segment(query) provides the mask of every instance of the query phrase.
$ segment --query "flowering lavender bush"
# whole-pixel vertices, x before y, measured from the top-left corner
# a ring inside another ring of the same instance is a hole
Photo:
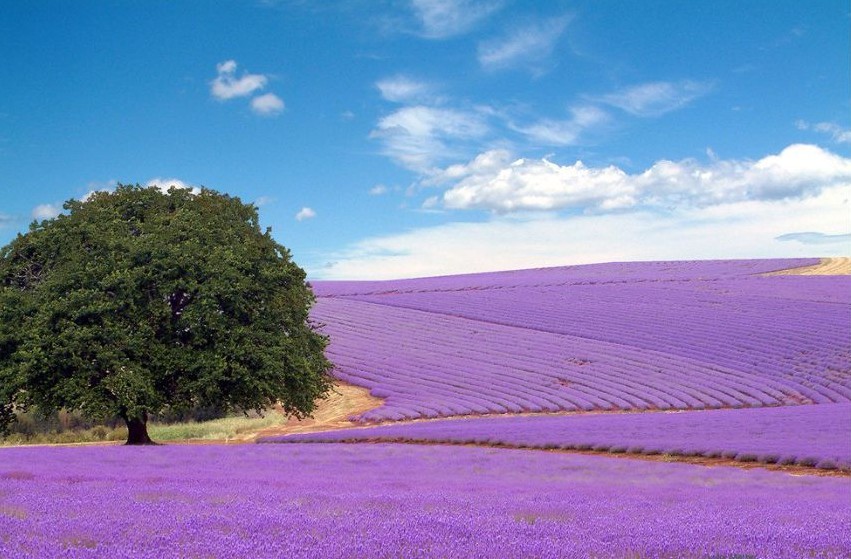
[[[709,557],[848,558],[851,479],[796,477],[776,473],[511,450],[403,445],[328,445],[285,445],[35,448],[0,449],[0,558],[65,557],[97,558],[250,557],[327,558],[408,557],[417,558]]]
[[[518,416],[454,419],[388,425],[320,433],[299,434],[263,439],[263,442],[353,442],[367,440],[497,444],[517,447],[598,450],[616,453],[657,454],[730,458],[742,461],[795,464],[833,469],[851,469],[851,404],[825,404],[820,405],[680,412],[676,413],[617,413],[611,414]]]
[[[314,287],[319,299],[312,314],[332,340],[328,350],[339,378],[372,389],[372,394],[387,399],[384,406],[359,416],[363,422],[491,413],[610,409],[692,409],[814,403],[851,402],[851,276],[763,276],[764,272],[815,263],[814,259],[780,260],[611,264],[384,282],[317,282]]]

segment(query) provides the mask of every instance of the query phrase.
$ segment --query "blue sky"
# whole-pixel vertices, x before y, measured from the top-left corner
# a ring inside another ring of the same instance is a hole
[[[210,187],[259,205],[261,220],[313,278],[388,278],[624,260],[851,255],[851,107],[849,7],[845,0],[657,1],[586,0],[538,2],[502,0],[420,0],[331,2],[235,0],[226,2],[12,2],[0,11],[0,241],[4,245],[33,220],[57,215],[63,201],[122,183]]]

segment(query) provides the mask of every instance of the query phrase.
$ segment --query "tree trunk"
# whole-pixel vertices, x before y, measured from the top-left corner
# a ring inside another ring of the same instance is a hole
[[[147,414],[143,413],[141,417],[132,418],[124,417],[128,430],[128,437],[125,445],[152,445],[157,444],[150,439],[147,430]]]

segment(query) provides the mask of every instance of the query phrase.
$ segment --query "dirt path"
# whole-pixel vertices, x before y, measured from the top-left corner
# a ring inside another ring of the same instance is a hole
[[[291,418],[284,424],[260,430],[240,437],[240,442],[250,442],[260,437],[288,434],[341,429],[349,427],[357,427],[362,426],[347,420],[351,416],[360,414],[378,407],[384,403],[381,399],[371,396],[368,389],[361,387],[339,382],[335,385],[334,391],[329,398],[319,403],[317,409],[311,418],[299,420]]]
[[[851,275],[851,258],[847,257],[836,257],[832,258],[822,258],[820,263],[816,265],[777,271],[766,274],[764,275]]]

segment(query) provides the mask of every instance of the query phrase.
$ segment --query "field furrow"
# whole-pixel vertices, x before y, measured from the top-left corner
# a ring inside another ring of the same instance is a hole
[[[829,404],[825,405],[791,406],[757,409],[733,409],[663,413],[612,413],[569,415],[536,415],[439,420],[378,426],[340,431],[268,438],[263,442],[324,442],[397,441],[445,443],[482,443],[527,448],[607,451],[613,453],[648,454],[668,454],[676,456],[724,457],[745,462],[803,466],[851,471],[851,404]]]
[[[787,267],[811,265],[818,261],[802,259],[782,261],[737,261],[613,264],[384,282],[333,282],[317,284],[318,301],[312,315],[332,338],[329,352],[339,377],[370,389],[386,401],[384,406],[359,417],[366,421],[468,414],[609,409],[630,410],[768,406],[794,404],[851,402],[851,278],[842,276],[767,276],[762,274]]]

